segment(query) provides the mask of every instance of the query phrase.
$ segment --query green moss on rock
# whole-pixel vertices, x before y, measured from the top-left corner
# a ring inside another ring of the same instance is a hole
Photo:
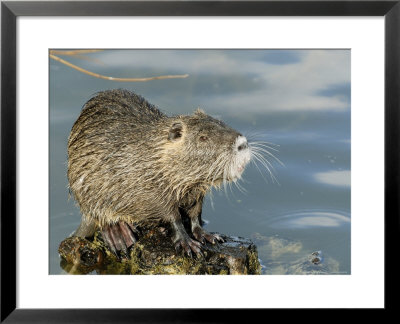
[[[152,229],[142,231],[142,235],[131,249],[129,258],[124,258],[120,260],[108,250],[101,238],[101,234],[97,232],[92,241],[75,237],[66,238],[60,245],[59,252],[62,259],[61,265],[66,272],[83,274],[95,271],[98,274],[133,274],[137,275],[148,274],[174,274],[178,275],[213,274],[225,275],[230,274],[261,274],[261,268],[256,247],[249,239],[220,235],[225,239],[224,243],[214,244],[206,243],[203,247],[203,255],[191,257],[176,252],[171,240],[167,232]],[[82,254],[75,251],[92,251],[84,255],[94,256],[89,262],[82,259]]]

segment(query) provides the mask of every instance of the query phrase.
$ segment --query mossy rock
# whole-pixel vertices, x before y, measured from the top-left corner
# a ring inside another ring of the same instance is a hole
[[[89,240],[72,236],[67,238],[60,244],[59,251],[61,258],[61,267],[70,274],[86,274],[91,272],[99,274],[176,274],[180,275],[211,274],[261,274],[261,269],[256,246],[249,239],[228,236],[220,234],[225,242],[216,244],[206,243],[202,250],[203,255],[189,257],[181,253],[177,253],[167,231],[155,229],[143,230],[137,241],[130,251],[130,257],[119,260],[105,246],[100,233],[96,232],[93,240]]]

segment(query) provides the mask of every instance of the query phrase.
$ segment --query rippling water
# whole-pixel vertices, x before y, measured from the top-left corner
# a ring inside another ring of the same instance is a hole
[[[208,220],[207,229],[235,236],[250,237],[257,243],[264,274],[307,273],[295,266],[314,251],[323,252],[327,273],[350,274],[350,152],[351,148],[350,115],[350,51],[344,50],[156,50],[111,50],[86,55],[86,59],[71,57],[64,58],[89,70],[115,77],[142,77],[172,74],[190,74],[187,79],[156,80],[144,83],[127,83],[102,80],[83,74],[55,61],[50,61],[50,274],[62,274],[57,253],[58,244],[76,228],[80,221],[80,212],[68,196],[66,172],[68,134],[84,103],[97,91],[114,88],[126,88],[139,94],[168,114],[190,114],[199,106],[209,114],[220,118],[253,140],[275,143],[278,151],[271,151],[284,165],[269,157],[277,182],[262,165],[250,164],[245,171],[241,185],[245,192],[233,186],[225,191],[213,191],[212,198],[207,196],[202,215]]]

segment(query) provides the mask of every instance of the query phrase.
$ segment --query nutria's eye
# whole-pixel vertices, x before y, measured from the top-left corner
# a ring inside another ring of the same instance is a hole
[[[203,142],[208,140],[208,137],[206,136],[200,136],[200,141],[202,141]]]
[[[169,140],[174,141],[175,141],[182,137],[183,127],[181,123],[178,122],[173,124],[169,131],[168,138]]]

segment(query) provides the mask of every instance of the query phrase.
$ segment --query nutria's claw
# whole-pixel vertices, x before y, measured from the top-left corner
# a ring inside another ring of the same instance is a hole
[[[211,234],[206,231],[200,227],[195,227],[192,231],[193,235],[196,239],[197,240],[203,244],[205,244],[205,240],[213,244],[215,244],[219,242],[224,242],[224,239],[218,234]]]
[[[125,227],[129,227],[129,228],[132,232],[134,234],[138,235],[142,234],[141,230],[136,226],[134,224],[130,223],[121,222],[120,225],[120,227],[122,223],[123,225],[124,223]]]
[[[201,251],[197,253],[196,254],[197,259],[200,259],[205,257],[202,251]]]
[[[196,253],[197,254],[201,254],[201,247],[200,243],[194,240],[193,241],[189,236],[178,239],[175,244],[175,249],[178,253],[182,250],[188,256],[193,258],[192,251]]]
[[[225,241],[219,234],[215,233],[210,235],[213,235],[216,240],[221,243],[224,243]]]
[[[204,237],[200,235],[199,234],[197,238],[195,235],[194,235],[197,240],[203,245],[205,245],[206,241]]]
[[[180,254],[182,250],[182,246],[178,243],[176,244],[175,245],[175,250],[177,254]]]

